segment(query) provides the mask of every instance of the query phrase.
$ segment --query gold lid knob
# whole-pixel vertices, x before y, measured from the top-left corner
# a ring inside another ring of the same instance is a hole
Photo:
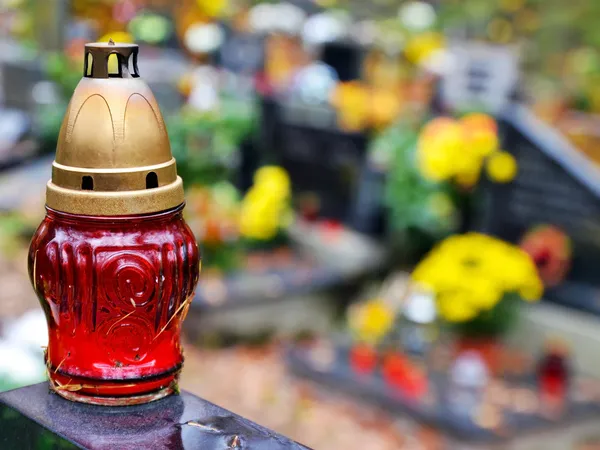
[[[184,202],[182,180],[177,175],[175,160],[172,156],[166,128],[155,98],[147,85],[139,76],[137,65],[138,46],[134,44],[117,44],[111,41],[107,43],[85,44],[84,76],[75,90],[70,102],[60,131],[51,180],[48,184],[46,203],[52,209],[76,214],[102,216],[116,216],[152,213],[176,207]],[[117,58],[117,71],[110,72],[109,58]]]

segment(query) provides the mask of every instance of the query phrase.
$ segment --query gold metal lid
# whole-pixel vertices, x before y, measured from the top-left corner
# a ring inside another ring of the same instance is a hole
[[[137,65],[138,46],[133,44],[115,44],[112,40],[107,43],[85,44],[84,76],[76,88],[61,127],[51,179],[47,186],[46,205],[52,209],[75,214],[101,216],[118,216],[151,213],[166,210],[182,204],[184,200],[182,180],[177,176],[176,163],[172,156],[166,128],[156,101],[149,87],[139,76]],[[116,72],[109,71],[109,58],[116,58]]]

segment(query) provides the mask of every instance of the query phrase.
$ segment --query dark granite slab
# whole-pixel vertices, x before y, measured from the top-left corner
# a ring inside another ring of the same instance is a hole
[[[518,245],[527,233],[542,225],[552,225],[566,235],[570,242],[569,268],[563,281],[555,287],[545,291],[544,299],[595,314],[600,314],[600,284],[596,268],[600,261],[600,242],[597,237],[600,231],[600,165],[580,150],[556,128],[544,122],[525,106],[513,105],[499,119],[498,123],[502,140],[502,147],[511,153],[517,161],[519,169],[515,179],[509,183],[501,184],[484,181],[478,189],[478,207],[472,220],[475,229]],[[548,241],[552,249],[562,255],[563,250],[559,241]]]
[[[259,304],[289,300],[294,296],[308,294],[338,287],[348,281],[340,271],[324,264],[312,263],[293,264],[288,267],[278,268],[272,268],[262,271],[237,271],[227,274],[218,284],[218,293],[214,293],[214,283],[201,282],[197,288],[195,301],[191,305],[192,310],[206,312],[252,306]]]
[[[57,449],[80,448],[92,450],[166,449],[247,449],[270,450],[290,449],[299,450],[307,448],[283,436],[186,392],[144,405],[124,407],[104,407],[74,403],[49,392],[47,384],[43,383],[0,394],[0,446],[1,450]]]

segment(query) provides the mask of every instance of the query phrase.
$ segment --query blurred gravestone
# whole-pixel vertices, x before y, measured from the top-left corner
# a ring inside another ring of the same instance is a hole
[[[515,92],[519,76],[518,58],[516,52],[511,47],[490,45],[479,43],[457,43],[449,49],[450,64],[442,81],[442,101],[447,108],[454,111],[469,110],[479,110],[497,114],[507,106]]]
[[[7,165],[12,165],[13,160],[20,160],[32,155],[35,145],[23,146],[17,154],[13,153],[17,145],[31,130],[31,120],[27,113],[14,109],[0,109],[0,169]]]
[[[366,155],[367,136],[363,133],[347,133],[337,127],[335,111],[325,105],[311,106],[297,102],[278,102],[277,107],[278,113],[273,115],[275,122],[273,149],[277,152],[276,157],[279,163],[289,172],[296,198],[300,199],[310,197],[317,198],[320,206],[319,213],[321,217],[346,222],[351,216],[359,185],[362,169]]]
[[[345,222],[353,221],[352,215],[360,184],[360,179],[366,156],[367,136],[364,132],[349,133],[338,127],[336,112],[328,103],[332,87],[339,81],[348,81],[360,78],[360,69],[362,61],[362,48],[352,42],[332,41],[322,45],[320,62],[313,63],[300,72],[287,95],[264,104],[268,116],[263,116],[263,138],[267,138],[264,146],[271,151],[273,158],[289,172],[296,199],[301,203],[306,199],[319,204],[319,217]]]
[[[178,51],[167,49],[161,49],[149,53],[150,57],[142,58],[138,63],[140,72],[150,87],[162,111],[168,114],[178,112],[183,102],[183,98],[177,87],[179,80],[189,72],[189,64],[183,55]]]
[[[520,243],[527,233],[541,226],[553,226],[567,237],[570,244],[565,246],[562,240],[551,236],[543,238],[541,252],[542,264],[556,263],[571,253],[569,264],[570,268],[562,281],[547,289],[545,297],[557,302],[600,314],[600,281],[596,270],[600,263],[600,168],[552,127],[535,117],[532,112],[522,106],[512,106],[502,117],[500,122],[504,148],[511,152],[517,161],[519,169],[516,178],[509,184],[486,184],[481,190],[483,196],[478,228],[514,243]]]
[[[257,35],[253,34],[240,33],[238,34],[232,34],[226,41],[220,49],[219,60],[220,66],[227,70],[240,75],[252,75],[262,70],[264,62],[264,39]]]
[[[362,48],[356,44],[349,42],[341,42],[335,41],[324,44],[321,51],[321,61],[330,66],[336,71],[340,81],[345,82],[360,79],[361,75],[362,57]]]
[[[375,236],[383,236],[387,230],[387,226],[386,213],[382,203],[385,193],[386,173],[371,164],[365,164],[361,171],[358,191],[356,200],[353,206],[351,218],[351,226],[356,230],[362,233]]]
[[[3,107],[21,110],[31,114],[35,112],[36,103],[34,97],[34,86],[43,79],[42,68],[39,60],[34,60],[21,56],[14,58],[4,58],[0,59],[1,83]]]

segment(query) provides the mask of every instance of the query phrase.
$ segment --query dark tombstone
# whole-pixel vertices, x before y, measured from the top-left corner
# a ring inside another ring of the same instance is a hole
[[[345,82],[360,79],[362,70],[363,50],[359,45],[351,42],[345,42],[335,41],[324,44],[321,50],[320,60],[334,69],[338,75],[340,81]]]
[[[259,96],[260,119],[260,123],[257,137],[261,151],[261,159],[267,163],[272,163],[276,161],[276,139],[278,116],[278,110],[277,101],[273,98],[269,96]]]
[[[44,191],[47,181],[50,177],[53,157],[45,157],[33,162],[24,164],[4,174],[0,178],[0,212],[7,212],[17,210],[35,199],[40,198]]]
[[[345,222],[349,221],[359,185],[360,177],[365,160],[368,138],[365,133],[347,133],[337,127],[335,111],[326,106],[311,106],[290,102],[278,102],[277,113],[271,116],[275,122],[270,130],[273,141],[274,157],[290,174],[295,198],[300,199],[308,195],[319,198],[319,217]]]
[[[307,448],[272,431],[186,392],[144,405],[124,407],[104,407],[71,402],[49,392],[47,383],[43,383],[0,394],[0,446],[3,450],[22,449],[74,449],[79,448],[92,450],[133,449],[166,449],[171,450],[186,449],[261,449],[270,450]]]
[[[145,74],[144,77],[151,89],[161,109],[166,115],[179,113],[184,100],[181,94],[177,88],[177,82],[189,71],[189,67],[184,57],[179,53],[171,49],[165,48],[154,48],[147,52],[149,56],[140,60],[139,65],[140,71]]]
[[[518,162],[519,170],[515,180],[508,184],[486,184],[481,189],[481,208],[476,217],[477,228],[513,243],[520,243],[527,232],[540,225],[553,225],[567,235],[571,242],[572,254],[571,266],[564,281],[557,286],[547,289],[545,298],[563,304],[600,314],[600,281],[596,269],[600,263],[600,168],[576,148],[553,128],[535,117],[532,112],[523,106],[515,105],[499,118],[503,148],[512,153]]]
[[[385,236],[388,230],[387,215],[386,209],[383,203],[383,199],[385,195],[386,173],[370,164],[366,163],[361,172],[357,197],[352,207],[350,223],[353,229],[364,234],[376,237],[381,237]]]
[[[252,187],[253,183],[254,174],[260,166],[260,155],[256,144],[255,139],[249,138],[241,142],[239,150],[240,152],[239,163],[239,167],[237,171],[235,183],[236,187],[242,192],[245,192]]]
[[[37,132],[37,126],[36,114],[40,95],[40,90],[35,87],[43,78],[41,62],[34,59],[34,54],[27,51],[18,44],[6,42],[0,45],[0,105],[0,167],[1,172],[34,157],[39,151],[41,146],[31,137]]]
[[[265,53],[264,44],[264,38],[256,34],[231,32],[226,40],[220,49],[218,63],[223,68],[239,75],[252,75],[259,72],[263,69]]]
[[[32,132],[32,121],[30,117],[26,112],[16,109],[0,109],[0,172],[9,169],[33,157],[39,149],[39,145],[31,138]]]
[[[2,83],[3,107],[24,111],[30,114],[35,113],[36,103],[34,96],[34,86],[43,79],[42,68],[39,61],[21,59],[21,60],[12,61],[8,60],[0,61],[0,67]]]
[[[257,34],[239,32],[229,29],[227,33],[227,38],[219,50],[217,63],[218,67],[227,73],[221,78],[226,81],[222,87],[226,92],[242,101],[255,102],[255,76],[263,70],[265,53],[264,43],[264,37]],[[244,192],[252,186],[254,173],[261,163],[260,153],[257,147],[256,139],[252,136],[248,136],[240,145],[239,151],[240,161],[236,183],[237,187]]]

